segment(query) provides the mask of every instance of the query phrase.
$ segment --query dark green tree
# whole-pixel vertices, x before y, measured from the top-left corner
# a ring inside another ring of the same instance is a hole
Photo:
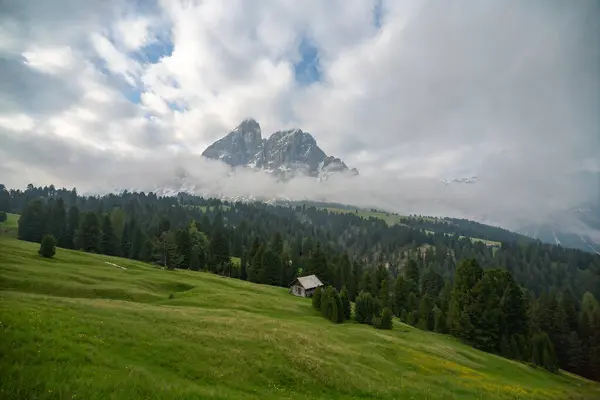
[[[413,281],[418,287],[420,280],[420,272],[418,266],[418,265],[414,260],[410,259],[407,263],[405,267],[404,274],[405,279],[408,280]]]
[[[191,235],[188,227],[180,228],[176,233],[175,242],[176,240],[176,250],[181,258],[181,262],[178,268],[189,269],[191,266],[193,245]]]
[[[320,310],[321,308],[321,302],[323,290],[321,287],[318,287],[314,292],[312,298],[312,304],[315,309]]]
[[[383,308],[387,307],[391,308],[392,307],[392,303],[390,293],[390,289],[389,280],[387,277],[381,282],[380,286],[379,295],[379,301],[381,305]]]
[[[329,284],[333,282],[330,276],[327,258],[319,242],[317,242],[314,250],[310,254],[308,268],[309,273],[314,274],[325,284]]]
[[[123,227],[122,235],[120,243],[121,247],[121,256],[124,257],[128,257],[131,252],[132,243],[131,236],[132,235],[130,222],[125,222],[124,226]]]
[[[117,239],[113,231],[112,222],[109,215],[105,215],[102,225],[102,233],[100,243],[100,251],[104,254],[113,256],[117,254]]]
[[[408,297],[408,288],[405,280],[403,276],[399,275],[396,280],[394,287],[393,304],[393,312],[399,317],[402,311],[407,309]]]
[[[420,300],[419,304],[418,321],[417,325],[420,329],[427,330],[433,330],[435,322],[434,317],[433,309],[434,305],[434,300],[432,296],[426,293]]]
[[[68,214],[66,240],[67,241],[66,246],[68,248],[73,249],[76,247],[76,243],[77,231],[79,227],[80,223],[80,216],[79,209],[73,204],[69,209]]]
[[[349,320],[351,317],[351,306],[348,294],[348,291],[344,285],[340,293],[341,307],[343,311],[344,319]]]
[[[362,292],[356,297],[355,308],[355,318],[358,323],[365,324],[371,324],[376,310],[375,302],[372,295],[367,292]]]
[[[483,274],[483,270],[475,259],[464,259],[458,264],[454,279],[454,287],[452,292],[448,315],[448,326],[451,333],[458,338],[469,341],[473,338],[473,324],[471,320],[472,306],[474,302],[474,297],[472,291],[474,287],[481,278]]]
[[[45,233],[47,216],[44,208],[43,201],[36,199],[29,202],[24,208],[21,214],[18,225],[18,238],[21,240],[33,242],[41,242],[42,237]]]
[[[337,292],[333,287],[329,286],[323,292],[321,296],[320,307],[321,312],[323,316],[333,322],[338,323],[342,323],[344,318],[341,301]]]
[[[43,257],[47,258],[51,258],[55,255],[56,251],[56,239],[50,234],[45,234],[42,239],[39,251],[39,254]]]
[[[215,231],[210,239],[209,252],[209,268],[212,268],[213,271],[217,271],[222,270],[224,265],[230,262],[229,248],[229,244],[226,236],[225,236],[223,231],[219,229]]]
[[[84,215],[79,231],[79,235],[82,249],[88,252],[99,253],[99,249],[101,233],[100,225],[97,214],[94,212],[89,212]]]
[[[390,308],[384,307],[380,315],[373,317],[373,321],[372,323],[374,327],[378,329],[391,330],[393,323],[393,314]]]
[[[57,244],[60,247],[68,247],[69,243],[67,233],[67,216],[66,212],[62,198],[58,198],[51,207],[49,215],[48,226],[47,231],[56,238]]]
[[[275,286],[281,285],[281,260],[279,256],[272,250],[269,248],[264,251],[261,258],[263,276],[260,282]]]

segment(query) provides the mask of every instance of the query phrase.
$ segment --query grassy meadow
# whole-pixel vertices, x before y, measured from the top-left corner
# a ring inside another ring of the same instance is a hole
[[[326,210],[331,213],[349,214],[353,214],[359,217],[367,219],[370,218],[377,218],[382,220],[390,226],[401,223],[402,219],[406,218],[408,217],[397,214],[380,211],[375,211],[360,209],[339,208],[335,207],[321,207],[321,209]]]
[[[0,399],[313,399],[600,399],[600,385],[565,373],[557,375],[477,351],[446,336],[421,331],[395,321],[393,331],[380,331],[357,323],[332,324],[312,309],[310,300],[291,296],[286,289],[254,284],[201,272],[164,270],[137,261],[59,249],[54,259],[43,259],[36,254],[39,245],[0,236]]]
[[[0,236],[6,236],[16,238],[17,236],[19,215],[15,214],[7,213],[7,220],[3,222],[0,222]]]

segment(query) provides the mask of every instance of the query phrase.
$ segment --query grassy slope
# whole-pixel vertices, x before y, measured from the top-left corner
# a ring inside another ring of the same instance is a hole
[[[402,220],[410,217],[392,213],[388,213],[380,211],[374,211],[355,209],[350,209],[331,207],[323,207],[321,208],[332,213],[347,213],[354,214],[362,218],[378,218],[383,220],[389,225],[402,224]],[[470,239],[474,242],[482,242],[486,244],[500,246],[500,242],[471,237]],[[434,218],[426,217],[421,217],[426,220],[434,221]],[[435,233],[432,231],[426,230],[425,233]],[[460,236],[462,239],[464,236]]]
[[[18,224],[18,220],[20,216],[16,214],[12,214],[8,213],[7,216],[7,220],[4,222],[0,222],[0,235],[11,237],[17,237]]]
[[[402,219],[407,217],[398,214],[375,211],[356,209],[339,208],[331,206],[332,207],[322,207],[322,209],[334,213],[353,214],[362,218],[366,218],[367,219],[372,217],[381,219],[391,226],[400,223]]]
[[[321,398],[442,399],[587,399],[600,398],[600,386],[567,374],[555,375],[474,350],[449,337],[425,332],[397,323],[392,331],[377,331],[370,327],[351,323],[335,325],[318,316],[308,300],[289,295],[285,289],[253,284],[200,272],[163,270],[135,261],[58,249],[55,259],[47,260],[35,255],[38,245],[0,237],[0,399],[123,399],[144,398],[178,399],[191,398],[246,399],[282,398],[289,399]]]

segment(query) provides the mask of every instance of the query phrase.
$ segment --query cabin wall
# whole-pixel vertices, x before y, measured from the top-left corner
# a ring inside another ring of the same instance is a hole
[[[297,296],[304,297],[306,297],[306,293],[303,287],[299,285],[292,285],[290,288],[291,293]]]

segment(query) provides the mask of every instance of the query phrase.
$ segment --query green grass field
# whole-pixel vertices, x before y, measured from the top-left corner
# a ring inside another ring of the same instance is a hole
[[[331,213],[353,214],[359,217],[368,219],[369,218],[376,218],[380,219],[384,221],[390,226],[400,223],[405,216],[393,213],[389,213],[381,211],[374,211],[359,209],[352,209],[332,207],[323,207],[320,209],[326,210]]]
[[[0,222],[0,235],[5,236],[12,237],[16,238],[17,236],[19,215],[7,213],[7,220],[3,222]]]
[[[322,209],[329,211],[331,213],[345,213],[354,214],[362,218],[378,218],[383,220],[390,226],[397,224],[402,224],[402,221],[411,217],[401,215],[393,213],[389,213],[381,211],[372,211],[357,209],[351,209],[331,207],[323,207]],[[474,242],[478,241],[488,245],[501,246],[501,242],[487,240],[485,239],[470,237],[470,239]],[[431,222],[435,222],[435,218],[427,217],[422,217],[423,219]],[[425,230],[426,233],[431,234],[436,233],[429,230]],[[460,238],[464,238],[464,236],[460,236]]]
[[[312,309],[310,300],[291,296],[286,289],[254,284],[201,272],[161,270],[150,265],[130,260],[58,249],[54,259],[42,259],[36,253],[38,245],[0,236],[0,399],[312,399],[600,399],[600,385],[563,373],[557,375],[477,351],[449,337],[421,331],[395,321],[393,331],[380,331],[357,323],[332,324]]]

